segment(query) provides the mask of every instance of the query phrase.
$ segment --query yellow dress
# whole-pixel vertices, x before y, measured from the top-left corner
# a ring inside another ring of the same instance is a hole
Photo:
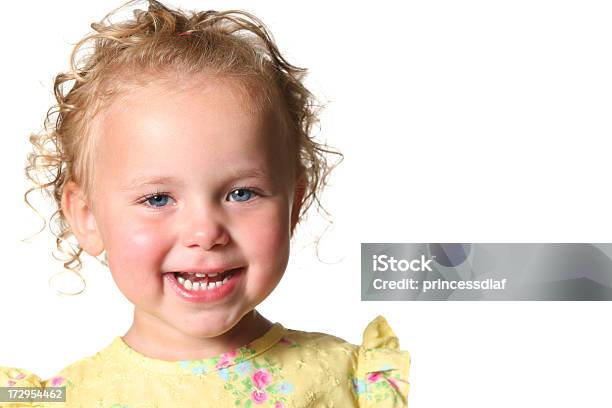
[[[223,407],[324,408],[364,407],[391,408],[406,407],[409,388],[408,377],[410,361],[409,353],[399,349],[399,341],[383,316],[378,316],[364,329],[362,346],[354,345],[332,335],[288,329],[277,322],[263,335],[243,347],[211,358],[183,361],[170,361],[149,358],[132,349],[118,336],[104,349],[65,368],[58,375],[44,381],[31,372],[16,368],[0,367],[0,387],[66,387],[66,402],[0,402],[0,407],[23,407],[56,408],[61,407],[110,408],[194,407],[215,408]]]

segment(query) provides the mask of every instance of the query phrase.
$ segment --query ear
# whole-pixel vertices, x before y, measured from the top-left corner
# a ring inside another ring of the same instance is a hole
[[[300,212],[302,205],[302,200],[304,196],[305,192],[306,185],[306,181],[305,177],[301,177],[296,184],[294,193],[292,209],[291,214],[291,237],[298,221]]]
[[[91,256],[98,256],[104,250],[104,246],[100,232],[98,229],[94,215],[86,201],[81,189],[76,183],[69,181],[64,187],[61,202],[61,209],[72,231],[76,237],[81,248]]]

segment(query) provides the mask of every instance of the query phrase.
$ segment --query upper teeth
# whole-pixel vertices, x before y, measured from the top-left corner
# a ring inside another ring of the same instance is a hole
[[[212,282],[208,282],[208,285],[206,285],[206,282],[192,282],[188,279],[185,279],[179,276],[177,279],[180,284],[189,290],[210,290],[223,285],[232,277],[232,274],[228,274],[222,281]],[[208,276],[216,276],[217,274],[211,275]],[[199,276],[202,277],[204,276]]]
[[[205,277],[207,275],[210,277],[214,277],[218,275],[218,273],[205,274],[203,273],[195,273],[196,277]]]

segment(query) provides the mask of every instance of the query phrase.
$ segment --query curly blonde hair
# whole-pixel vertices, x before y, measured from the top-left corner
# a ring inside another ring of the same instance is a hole
[[[304,193],[298,222],[302,221],[312,203],[327,213],[319,201],[320,192],[326,184],[329,173],[343,158],[342,154],[313,140],[312,130],[318,119],[321,106],[303,83],[307,70],[289,64],[279,51],[271,35],[263,23],[250,13],[241,10],[190,12],[169,8],[158,1],[149,0],[147,11],[133,9],[133,18],[116,23],[110,22],[110,16],[139,0],[131,0],[106,15],[100,22],[90,24],[95,32],[86,36],[75,45],[70,56],[70,70],[54,77],[54,94],[57,101],[47,112],[43,131],[29,136],[32,147],[25,170],[26,176],[35,186],[25,193],[24,201],[38,214],[28,200],[28,194],[35,190],[51,195],[57,208],[50,218],[56,217],[57,234],[49,227],[56,239],[57,250],[69,257],[62,260],[65,269],[76,274],[85,287],[85,282],[79,272],[83,266],[80,257],[83,250],[78,244],[70,244],[68,240],[73,234],[61,209],[62,192],[67,182],[73,181],[82,187],[86,200],[93,206],[94,189],[92,164],[96,137],[90,137],[92,119],[118,95],[134,86],[144,85],[153,80],[171,79],[175,75],[210,74],[217,78],[231,78],[245,90],[252,104],[261,105],[277,102],[285,108],[283,114],[290,141],[295,175],[304,181]],[[339,155],[338,163],[331,165],[326,158],[327,153]],[[92,51],[79,59],[78,55],[89,46]],[[39,179],[42,174],[51,176],[44,180]]]

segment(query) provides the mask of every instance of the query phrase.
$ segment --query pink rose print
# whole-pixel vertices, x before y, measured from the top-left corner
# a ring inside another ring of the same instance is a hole
[[[56,387],[61,385],[63,383],[64,379],[64,378],[60,376],[56,376],[56,377],[51,378],[50,383],[52,387]]]
[[[251,393],[251,398],[256,404],[260,404],[266,401],[268,397],[266,391],[254,390]]]
[[[26,377],[27,376],[23,373],[18,374],[16,377],[13,377],[17,379],[22,379]]]
[[[253,382],[256,389],[251,392],[251,398],[256,404],[260,404],[264,402],[269,398],[266,392],[262,390],[265,386],[271,383],[271,374],[265,369],[258,369],[253,373],[252,378]]]
[[[366,378],[368,383],[372,383],[378,381],[381,377],[381,373],[379,372],[371,372],[373,373],[368,373]]]
[[[288,345],[292,344],[290,343],[292,342],[284,337],[282,337],[279,342],[281,344]]]
[[[255,385],[258,389],[262,389],[263,388],[271,382],[271,375],[267,370],[263,369],[259,369],[254,372],[252,378]]]
[[[230,365],[237,354],[235,350],[230,352],[224,353],[222,354],[219,361],[216,365],[216,368],[219,369],[227,367]]]
[[[284,380],[283,374],[278,373],[279,378],[272,378],[280,369],[279,365],[271,359],[266,357],[265,362],[263,366],[255,362],[242,362],[237,365],[235,372],[240,375],[233,375],[231,379],[225,379],[225,384],[226,388],[238,397],[231,406],[246,406],[254,408],[256,406],[275,408],[285,408],[285,396],[275,394],[288,394],[293,392],[293,385],[289,382]],[[255,370],[254,366],[259,366]]]
[[[8,380],[7,382],[7,386],[11,387],[12,386],[16,384],[16,382],[11,380]]]

